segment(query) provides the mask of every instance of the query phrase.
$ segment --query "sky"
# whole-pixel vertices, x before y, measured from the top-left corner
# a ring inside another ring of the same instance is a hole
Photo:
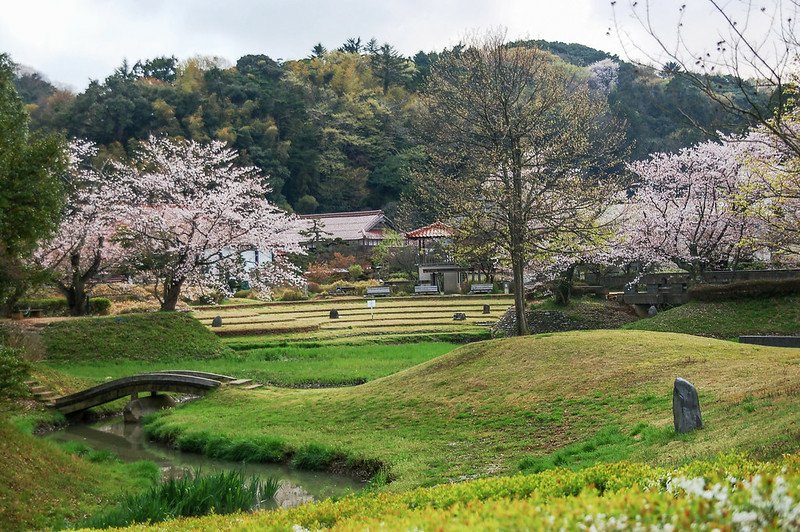
[[[642,59],[655,53],[654,49],[623,47],[613,28],[620,27],[637,42],[645,43],[643,28],[631,18],[630,0],[616,1],[618,26],[614,22],[610,0],[160,0],[13,0],[4,6],[0,23],[0,52],[9,53],[14,61],[42,72],[50,80],[81,91],[91,79],[103,79],[126,59],[132,64],[139,59],[175,55],[181,60],[198,55],[220,56],[233,63],[244,54],[263,53],[275,59],[287,60],[305,58],[317,41],[333,50],[350,37],[361,36],[363,43],[373,37],[392,44],[407,56],[420,50],[433,51],[458,43],[469,34],[495,28],[505,28],[509,39],[528,38],[580,43],[628,58]],[[654,0],[650,1],[655,28],[667,35],[674,34],[680,4],[687,3],[692,16],[684,31],[689,42],[699,44],[715,36],[710,33],[711,9],[705,0]],[[737,0],[726,1],[736,8]]]

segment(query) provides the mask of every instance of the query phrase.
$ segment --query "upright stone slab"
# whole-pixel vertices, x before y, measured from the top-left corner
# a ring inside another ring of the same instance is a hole
[[[674,381],[673,398],[673,409],[674,427],[677,433],[687,433],[696,429],[703,427],[698,395],[694,386],[689,382],[684,379],[679,377]]]
[[[490,306],[491,305],[485,304],[484,303],[482,313],[485,314],[489,314],[491,313]]]
[[[652,317],[658,314],[658,310],[656,306],[655,305],[651,305],[648,309],[648,313],[647,311],[649,317]]]
[[[222,325],[222,320],[221,316],[217,316],[213,318],[211,326],[214,327],[221,327]]]
[[[338,310],[334,309],[331,309],[329,315],[329,319],[338,319],[339,317],[339,315]]]
[[[454,313],[453,318],[454,321],[462,321],[466,320],[466,314],[464,313],[458,312],[460,313]]]

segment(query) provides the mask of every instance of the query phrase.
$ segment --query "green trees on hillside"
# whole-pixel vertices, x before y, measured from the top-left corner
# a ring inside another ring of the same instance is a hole
[[[28,132],[29,118],[13,84],[13,66],[6,54],[0,54],[0,313],[6,314],[32,281],[35,272],[26,266],[24,259],[34,248],[38,240],[54,231],[59,219],[60,209],[63,199],[59,175],[65,165],[62,142],[58,137]]]
[[[318,44],[306,59],[280,62],[261,54],[245,55],[232,66],[217,58],[194,57],[180,62],[174,57],[158,57],[120,66],[104,80],[93,82],[77,96],[57,89],[35,74],[20,74],[15,81],[37,128],[61,131],[99,144],[101,156],[129,156],[140,141],[152,134],[181,137],[202,142],[219,139],[239,151],[243,163],[256,165],[270,178],[271,200],[300,212],[318,212],[385,207],[392,211],[409,185],[409,176],[425,160],[424,141],[415,131],[420,94],[440,58],[461,54],[464,46],[405,57],[389,43],[352,37],[335,50]],[[633,159],[644,158],[655,149],[672,151],[706,139],[716,131],[739,131],[747,120],[728,121],[703,94],[684,81],[679,72],[664,73],[620,62],[618,79],[608,98],[614,116],[625,120]],[[512,45],[545,49],[582,68],[602,60],[617,60],[607,53],[580,45],[528,40]],[[409,226],[434,221],[423,216],[408,219]],[[717,82],[723,87],[733,81],[719,78]]]

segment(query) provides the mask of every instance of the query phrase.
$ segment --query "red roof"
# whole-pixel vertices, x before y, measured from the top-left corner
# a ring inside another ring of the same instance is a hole
[[[451,237],[455,234],[453,228],[441,222],[437,221],[432,224],[407,232],[406,237],[410,239],[433,238],[442,238]]]

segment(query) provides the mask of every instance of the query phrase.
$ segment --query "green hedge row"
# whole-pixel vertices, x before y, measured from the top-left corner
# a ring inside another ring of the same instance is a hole
[[[691,300],[708,302],[725,301],[740,299],[776,297],[800,294],[800,279],[788,279],[784,280],[762,280],[744,281],[727,284],[696,285],[689,289],[689,296]]]
[[[24,312],[28,309],[42,309],[45,316],[63,316],[69,314],[68,307],[66,299],[60,298],[40,298],[38,299],[24,299],[17,302],[16,308]],[[89,309],[91,314],[107,314],[112,304],[111,299],[99,297],[97,298],[90,298],[89,303]]]

